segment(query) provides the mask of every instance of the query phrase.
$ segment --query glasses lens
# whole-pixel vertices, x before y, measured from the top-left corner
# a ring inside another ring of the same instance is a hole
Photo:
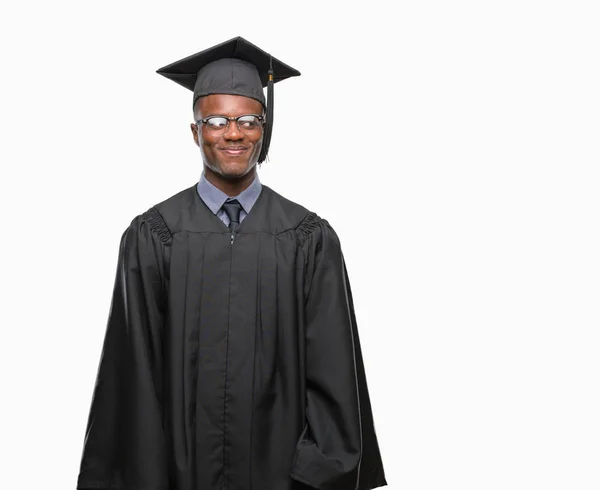
[[[260,130],[260,121],[258,117],[254,115],[246,115],[238,118],[237,124],[240,130],[247,133],[251,133]]]
[[[227,127],[227,119],[222,117],[211,117],[206,120],[206,126],[209,131],[216,132],[220,132],[224,131]]]

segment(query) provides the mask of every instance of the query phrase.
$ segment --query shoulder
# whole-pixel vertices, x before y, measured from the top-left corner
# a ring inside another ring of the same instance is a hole
[[[331,224],[325,219],[312,212],[301,224],[298,230],[301,243],[315,251],[320,251],[326,249],[341,249],[340,241],[338,236]]]
[[[195,184],[154,205],[146,212],[159,216],[162,221],[171,234],[186,228],[186,221],[192,218],[198,205],[199,198],[197,194],[197,182]]]
[[[312,236],[314,237],[333,232],[330,224],[316,213],[276,192],[267,186],[263,186],[268,194],[270,213],[280,215],[283,222],[281,226],[282,229],[294,229],[299,239],[302,243]]]
[[[180,212],[182,208],[186,208],[192,205],[197,199],[197,182],[195,184],[181,191],[158,203],[153,206],[155,208],[164,216],[168,218],[175,216]]]
[[[285,197],[268,186],[263,184],[262,187],[262,192],[265,193],[265,197],[269,200],[269,207],[275,207],[279,210],[291,220],[300,220],[310,212],[307,208]]]
[[[123,232],[121,238],[121,247],[130,248],[153,243],[157,244],[166,243],[171,240],[171,234],[163,218],[153,206],[146,211],[137,215],[133,218],[128,226]]]
[[[261,207],[263,214],[263,225],[266,231],[270,230],[276,233],[298,228],[300,225],[311,213],[307,208],[285,197],[268,186],[263,184],[260,198],[263,202]],[[256,226],[261,226],[259,225],[255,223]]]
[[[197,191],[196,184],[195,184],[153,205],[134,219],[142,223],[164,243],[170,241],[172,234],[178,231],[183,227],[182,223],[186,217],[190,217],[190,210],[197,205]]]
[[[195,192],[196,186],[194,185],[150,207],[133,218],[128,227],[123,234],[122,241],[128,241],[127,237],[133,238],[136,237],[140,238],[144,236],[165,243],[170,241],[172,234],[173,228],[176,228],[178,215],[181,213],[181,209],[186,207],[186,202],[189,206],[192,196],[191,191]]]
[[[297,233],[299,241],[303,244],[309,241],[314,245],[321,244],[325,242],[339,245],[339,240],[335,231],[329,222],[316,213],[297,203],[288,199],[267,186],[263,186],[266,191],[270,194],[270,198],[269,208],[274,212],[280,211],[281,215],[286,217],[286,224],[288,229],[295,229]]]

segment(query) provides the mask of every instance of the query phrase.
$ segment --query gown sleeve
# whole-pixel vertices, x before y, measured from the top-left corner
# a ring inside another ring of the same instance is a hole
[[[303,246],[306,259],[305,347],[306,367],[306,424],[298,442],[291,477],[302,484],[322,490],[365,490],[387,485],[373,421],[350,286],[342,252],[337,235],[326,221],[319,219]]]
[[[77,485],[77,489],[127,490],[131,489],[168,490],[165,450],[165,439],[162,422],[162,362],[161,339],[165,316],[162,283],[163,240],[155,233],[146,213],[135,218],[121,237],[116,277],[105,337],[90,409]]]

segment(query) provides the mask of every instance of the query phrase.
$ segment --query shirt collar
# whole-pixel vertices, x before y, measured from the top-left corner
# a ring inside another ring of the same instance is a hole
[[[231,198],[207,180],[204,171],[197,185],[197,191],[200,197],[211,211],[216,215],[226,201],[236,199],[239,201],[244,211],[248,214],[254,205],[262,190],[262,187],[257,172],[253,181],[248,188],[247,188],[238,195]]]

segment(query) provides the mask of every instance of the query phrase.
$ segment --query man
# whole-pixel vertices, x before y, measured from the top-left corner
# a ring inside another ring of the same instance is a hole
[[[172,64],[158,72],[194,91],[192,132],[205,164],[200,182],[137,216],[122,236],[117,273],[105,340],[89,417],[77,488],[115,490],[284,490],[292,488],[363,490],[386,485],[371,410],[349,283],[338,238],[328,222],[259,183],[255,164],[266,159],[273,120],[273,83],[300,73],[241,38],[236,38]],[[265,101],[263,88],[266,84],[269,101]]]

